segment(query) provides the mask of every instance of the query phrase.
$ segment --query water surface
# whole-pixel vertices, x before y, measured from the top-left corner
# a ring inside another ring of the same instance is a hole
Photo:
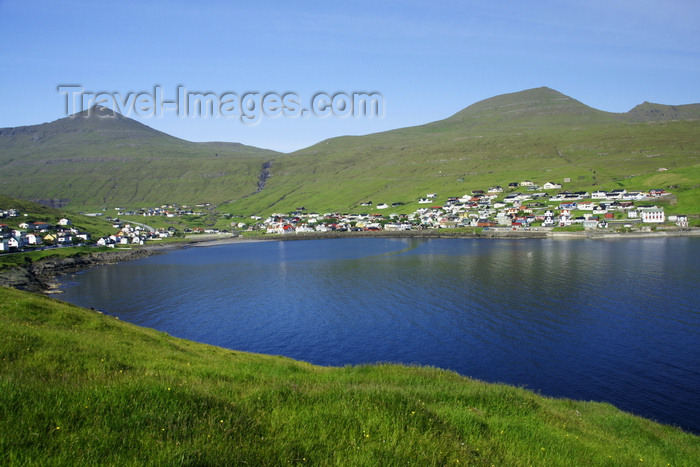
[[[177,250],[167,254],[85,271],[64,287],[64,300],[109,312],[127,321],[167,332],[175,336],[238,350],[280,355],[324,365],[339,365],[384,362],[414,363],[450,369],[474,378],[526,387],[546,395],[611,402],[622,409],[700,433],[700,333],[699,278],[700,238],[591,240],[376,239],[372,238],[246,243]]]

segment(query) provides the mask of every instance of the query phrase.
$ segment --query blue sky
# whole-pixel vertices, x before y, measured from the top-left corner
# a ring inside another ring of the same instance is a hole
[[[624,112],[644,101],[672,104],[700,103],[700,3],[695,0],[568,0],[529,2],[437,1],[334,2],[138,1],[104,2],[69,0],[60,2],[0,0],[0,128],[36,124],[65,117],[65,97],[56,90],[60,84],[78,84],[87,92],[129,93],[150,92],[159,84],[166,98],[174,98],[178,84],[192,91],[223,93],[295,93],[304,107],[315,93],[378,92],[384,99],[384,115],[380,118],[297,116],[262,117],[254,126],[233,118],[180,118],[173,112],[164,112],[163,117],[139,119],[149,126],[190,141],[231,141],[289,152],[330,137],[383,131],[442,119],[483,98],[545,85],[601,110]]]

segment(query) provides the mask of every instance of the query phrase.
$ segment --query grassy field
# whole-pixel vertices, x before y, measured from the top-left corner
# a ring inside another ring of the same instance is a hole
[[[137,327],[102,314],[29,293],[0,288],[0,433],[0,465],[431,465],[527,465],[692,466],[700,456],[700,437],[624,413],[607,404],[546,398],[520,388],[484,383],[434,368],[379,365],[336,368],[320,367],[279,357],[243,353],[182,340],[154,330]]]

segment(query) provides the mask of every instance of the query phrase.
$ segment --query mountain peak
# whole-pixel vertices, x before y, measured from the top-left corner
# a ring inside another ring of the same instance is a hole
[[[72,114],[67,118],[116,118],[118,119],[123,118],[127,118],[122,115],[118,113],[107,107],[95,104],[95,105],[83,111]]]
[[[556,90],[546,87],[539,87],[512,93],[504,94],[483,100],[471,105],[454,115],[451,119],[461,120],[465,122],[472,121],[476,124],[476,120],[491,123],[500,123],[526,121],[530,124],[538,122],[556,124],[563,119],[568,121],[568,117],[583,118],[587,119],[591,117],[599,118],[607,113],[592,108]]]
[[[691,120],[700,119],[700,104],[677,105],[678,106],[653,103],[646,101],[630,110],[627,115],[632,121],[661,121],[684,120]]]

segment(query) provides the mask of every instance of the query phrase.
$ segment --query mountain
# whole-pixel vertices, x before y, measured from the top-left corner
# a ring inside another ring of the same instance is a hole
[[[166,203],[220,202],[255,192],[262,165],[279,153],[235,143],[193,143],[171,136],[104,108],[94,108],[47,124],[0,129],[0,192],[10,196],[41,201],[45,204],[100,207],[113,204],[149,205]]]
[[[418,209],[417,199],[432,191],[445,196],[460,196],[473,190],[530,178],[537,183],[571,180],[565,188],[626,187],[637,189],[674,186],[674,190],[698,190],[700,148],[700,104],[665,106],[645,103],[626,113],[612,113],[594,109],[557,91],[544,87],[497,96],[475,103],[445,119],[423,125],[362,136],[346,136],[329,139],[291,154],[282,154],[241,145],[221,143],[190,143],[165,134],[117,114],[70,117],[43,125],[0,130],[0,193],[28,199],[56,200],[76,207],[114,205],[211,202],[228,212],[249,214],[291,211],[300,205],[316,211],[358,211],[361,202],[406,203],[405,211]]]
[[[623,186],[637,189],[673,186],[675,190],[690,189],[700,184],[700,137],[700,120],[659,120],[652,115],[633,112],[619,114],[599,111],[550,88],[537,88],[498,96],[478,102],[443,120],[423,125],[364,136],[349,136],[330,139],[296,152],[274,164],[271,178],[264,191],[237,203],[237,211],[285,211],[301,205],[319,210],[357,211],[361,202],[406,203],[406,211],[418,209],[417,199],[432,191],[445,196],[460,196],[473,190],[530,179],[537,183],[571,180],[566,189],[587,189],[604,186],[615,187]],[[678,113],[679,117],[694,117],[695,104]]]
[[[675,106],[645,102],[635,107],[627,113],[628,118],[633,121],[668,121],[681,120],[700,119],[700,104],[694,104]]]
[[[542,87],[524,91],[496,96],[476,103],[462,110],[446,120],[438,123],[442,125],[449,124],[481,128],[492,127],[515,126],[533,127],[539,125],[568,125],[575,122],[590,123],[608,122],[616,120],[615,114],[594,109],[578,101],[559,92],[546,87]]]

